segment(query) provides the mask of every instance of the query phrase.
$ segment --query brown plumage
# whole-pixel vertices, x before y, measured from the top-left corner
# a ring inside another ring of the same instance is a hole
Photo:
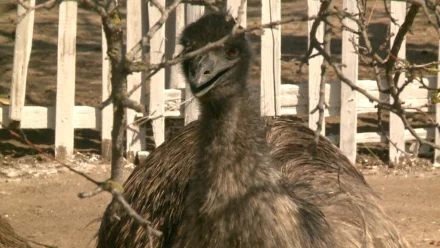
[[[12,227],[8,222],[8,221],[0,216],[0,247],[5,248],[29,248],[31,247],[26,239],[22,237],[15,233]]]
[[[406,243],[379,205],[376,196],[360,174],[338,149],[322,136],[314,152],[314,133],[302,124],[283,118],[269,119],[263,122],[259,116],[258,107],[258,98],[251,94],[246,79],[250,57],[250,53],[245,36],[240,36],[228,42],[224,47],[183,63],[183,70],[193,92],[200,101],[202,113],[200,122],[191,123],[179,134],[156,149],[141,166],[137,167],[125,184],[125,197],[140,214],[153,222],[153,226],[163,232],[163,237],[153,239],[155,247],[354,247],[407,247]],[[120,217],[119,221],[104,216],[98,237],[98,247],[148,247],[148,233],[118,207],[113,210]],[[226,14],[209,14],[185,29],[182,36],[182,43],[187,53],[228,34],[235,22]]]

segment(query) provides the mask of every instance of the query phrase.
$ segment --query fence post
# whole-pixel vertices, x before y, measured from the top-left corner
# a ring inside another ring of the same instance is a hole
[[[396,115],[390,112],[389,123],[390,139],[392,143],[389,144],[389,159],[391,163],[395,163],[399,162],[399,158],[402,154],[401,150],[405,150],[404,125],[399,116]],[[392,17],[396,19],[398,25],[391,23],[390,32],[395,34],[391,39],[391,46],[394,42],[395,36],[399,30],[399,26],[404,22],[406,14],[406,1],[391,0],[391,13]],[[405,39],[397,56],[404,59],[406,56],[406,39]],[[402,85],[405,80],[405,75],[406,74],[402,73],[398,81],[398,85]],[[390,101],[394,101],[391,98]]]
[[[159,117],[152,120],[153,135],[156,146],[158,146],[164,142],[165,136],[165,119],[164,115],[165,97],[165,71],[163,68],[150,78],[150,94],[149,115],[153,117]],[[165,25],[163,25],[156,33],[150,42],[150,63],[160,63],[164,57],[165,51]],[[151,28],[161,17],[160,11],[156,8],[150,5],[148,7],[149,24]],[[157,0],[161,5],[165,7],[165,0]]]
[[[308,60],[309,65],[308,68],[308,80],[309,106],[309,127],[315,131],[317,127],[317,123],[319,119],[319,112],[317,111],[313,114],[310,113],[316,107],[319,102],[319,92],[321,77],[321,66],[323,62],[323,56],[318,56]],[[313,16],[318,14],[321,4],[320,0],[307,0],[308,6],[308,17]],[[324,25],[320,24],[316,33],[316,37],[319,42],[323,42],[324,30]],[[314,20],[308,20],[308,35],[309,47],[310,45],[310,39],[311,41],[310,33]],[[321,134],[325,136],[325,117],[323,120]],[[318,52],[314,49],[312,55]]]
[[[340,122],[340,148],[350,161],[350,162],[355,163],[356,159],[356,144],[357,122],[357,102],[356,91],[351,89],[349,86],[341,82],[341,99]],[[353,39],[355,44],[358,44],[358,37],[351,32],[344,29],[342,33],[342,62],[345,66],[341,69],[346,77],[356,84],[358,75],[358,54],[355,53],[355,50],[350,40]],[[357,1],[349,0],[343,0],[343,9],[350,13],[354,14],[358,14]],[[352,20],[348,18],[344,18],[344,24],[354,30],[358,30],[357,24]]]
[[[262,36],[261,47],[261,103],[260,107],[262,116],[279,116],[281,108],[280,104],[281,70],[281,26],[278,26],[270,28],[265,28]],[[281,4],[280,0],[267,0],[262,2],[262,23],[266,23],[281,20]]]
[[[34,22],[34,15],[35,11],[30,11],[26,13],[27,11],[24,7],[17,3],[17,16],[25,15],[23,19],[17,24],[15,38],[14,57],[12,77],[12,83],[10,97],[9,118],[14,121],[21,121],[22,117],[22,112],[25,102],[27,72],[32,46],[32,42]],[[28,4],[31,6],[35,6],[35,0],[30,0]]]
[[[228,0],[227,3],[227,10],[232,14],[234,18],[237,18],[238,16],[238,12],[241,2],[241,0]],[[244,3],[243,14],[241,18],[241,22],[239,23],[242,27],[246,27],[247,19],[247,0],[245,4]],[[267,0],[262,2],[263,6]]]
[[[105,161],[110,161],[111,159],[112,146],[111,137],[111,133],[113,126],[113,105],[111,102],[109,105],[102,109],[101,114],[101,158]],[[106,37],[103,29],[102,32],[102,102],[108,99],[111,93],[111,71],[110,62],[108,58],[107,51],[108,47]]]
[[[440,123],[440,103],[436,103],[435,106],[435,117],[436,123]],[[440,145],[440,131],[438,127],[434,127],[435,131],[435,144]],[[440,150],[438,149],[434,149],[434,163],[439,164],[440,162]],[[440,65],[438,65],[439,72],[437,74],[437,88],[440,88]],[[438,41],[438,48],[439,50],[438,59],[440,62],[440,38]],[[440,98],[440,94],[437,92],[435,92],[436,96],[434,96],[438,99]]]
[[[74,108],[76,61],[76,40],[77,18],[77,2],[65,0],[61,2],[59,9],[58,45],[57,79],[56,113],[55,128],[55,154],[58,159],[67,159],[72,156],[74,143],[74,129],[73,124]]]
[[[186,125],[193,121],[198,119],[199,114],[198,103],[196,99],[192,99],[192,100],[187,102],[184,107],[184,111],[185,125]],[[194,22],[200,18],[204,13],[204,7],[202,6],[198,6],[187,4],[186,5],[186,9],[185,24],[188,25],[193,22]],[[185,101],[188,100],[193,97],[189,85],[188,85],[185,90]]]
[[[181,33],[185,26],[185,5],[183,4],[179,4],[176,9],[175,12],[176,19],[175,22],[175,45],[173,57],[175,57],[180,54],[183,48],[179,43],[179,41]],[[177,88],[185,88],[185,80],[182,74],[180,67],[176,65],[175,65],[171,67],[170,86],[170,88],[174,89]]]
[[[145,1],[133,0],[127,0],[127,50],[129,50],[141,40],[146,31],[146,21],[143,20],[146,14],[146,6]],[[131,109],[127,109],[127,129],[126,133],[127,151],[127,161],[134,161],[134,158],[137,152],[145,150],[146,146],[146,131],[144,127],[135,124],[137,112]],[[137,72],[127,76],[127,89],[128,91],[140,84],[142,85],[129,97],[133,100],[145,105],[146,98],[145,95],[146,88],[145,84],[144,73],[140,72]],[[144,54],[144,50],[137,56],[143,60]]]

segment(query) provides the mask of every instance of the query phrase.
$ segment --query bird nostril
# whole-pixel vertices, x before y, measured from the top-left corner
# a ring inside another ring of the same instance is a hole
[[[204,76],[205,75],[212,73],[208,70],[204,72]]]

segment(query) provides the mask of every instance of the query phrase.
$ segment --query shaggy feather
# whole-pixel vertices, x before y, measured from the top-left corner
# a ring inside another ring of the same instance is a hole
[[[321,137],[315,154],[314,141],[314,132],[301,124],[284,118],[261,120],[258,111],[258,97],[251,95],[245,78],[251,56],[246,39],[243,35],[224,45],[239,47],[241,59],[228,76],[200,99],[202,114],[201,122],[194,122],[184,128],[182,132],[156,149],[143,164],[135,169],[125,184],[124,196],[137,212],[152,221],[154,228],[161,230],[164,236],[153,238],[154,247],[208,247],[212,248],[233,247],[247,248],[254,247],[408,247],[406,242],[379,205],[377,197],[362,176],[340,151],[325,138]],[[108,209],[101,225],[97,247],[147,247],[149,242],[146,230],[134,222],[119,206],[114,209]],[[223,37],[229,33],[234,23],[230,16],[223,14],[210,14],[185,29],[181,40],[187,52]],[[193,63],[186,61],[182,66],[187,77]],[[107,215],[114,211],[120,217],[119,221],[113,220]]]

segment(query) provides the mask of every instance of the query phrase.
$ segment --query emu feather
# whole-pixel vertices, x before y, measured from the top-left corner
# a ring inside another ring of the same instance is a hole
[[[249,88],[247,76],[251,55],[247,39],[243,34],[227,42],[225,46],[183,63],[183,72],[193,92],[197,94],[202,110],[201,120],[190,124],[179,134],[156,149],[142,165],[136,168],[125,184],[124,198],[144,217],[151,220],[155,228],[163,231],[163,237],[153,239],[154,247],[208,247],[212,248],[235,247],[239,248],[262,247],[408,247],[407,243],[379,205],[377,197],[360,174],[339,150],[322,136],[315,152],[314,133],[302,124],[285,118],[261,119],[258,110],[258,99]],[[122,220],[112,220],[105,214],[98,237],[98,247],[148,247],[149,235],[118,207],[106,212],[115,211]],[[235,23],[229,15],[216,13],[207,15],[185,29],[181,39],[185,52],[192,51],[227,35]]]

